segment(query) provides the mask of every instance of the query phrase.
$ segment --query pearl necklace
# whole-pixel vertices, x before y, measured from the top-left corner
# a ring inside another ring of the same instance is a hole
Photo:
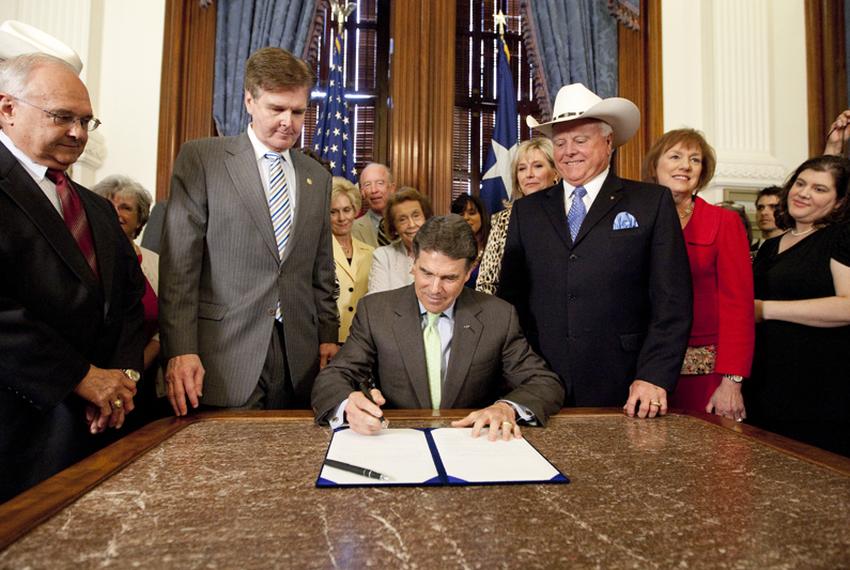
[[[804,236],[818,229],[814,226],[811,227],[811,228],[805,231],[801,232],[797,232],[791,228],[790,233],[791,235],[797,237]]]

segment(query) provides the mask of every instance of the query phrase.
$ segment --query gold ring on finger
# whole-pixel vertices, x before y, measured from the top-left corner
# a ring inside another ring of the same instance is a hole
[[[512,422],[508,421],[503,421],[501,425],[503,429],[505,429],[506,425],[508,429],[512,429],[514,424]]]
[[[113,402],[112,400],[112,405],[114,409],[121,409],[123,406],[123,402],[120,398],[116,398]]]
[[[651,406],[655,406],[660,407],[662,406],[661,402],[653,400],[648,404]]]

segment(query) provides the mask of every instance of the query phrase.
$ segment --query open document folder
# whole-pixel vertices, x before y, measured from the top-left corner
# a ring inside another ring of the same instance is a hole
[[[375,435],[361,435],[345,427],[334,432],[326,456],[333,463],[348,466],[348,471],[324,463],[316,483],[317,487],[389,485],[405,485],[410,486],[532,483],[569,483],[569,479],[556,468],[525,439],[488,441],[485,429],[478,439],[471,436],[471,428],[386,429]],[[371,471],[372,477],[350,471],[351,465]],[[375,474],[383,475],[387,480],[374,478]]]

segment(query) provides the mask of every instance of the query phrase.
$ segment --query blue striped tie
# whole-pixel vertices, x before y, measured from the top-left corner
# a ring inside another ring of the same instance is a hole
[[[291,233],[292,223],[292,212],[289,189],[285,174],[283,170],[283,158],[277,153],[267,153],[263,156],[268,160],[269,170],[269,193],[268,202],[273,229],[278,249],[279,258],[282,258]],[[274,318],[281,321],[281,310],[279,299],[278,301]]]

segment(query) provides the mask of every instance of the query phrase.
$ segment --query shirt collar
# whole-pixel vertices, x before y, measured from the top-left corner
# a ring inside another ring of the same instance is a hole
[[[30,159],[22,150],[18,148],[6,133],[0,130],[0,140],[3,144],[30,173],[33,178],[40,182],[45,178],[48,167],[37,163]]]
[[[270,153],[278,154],[291,165],[290,150],[289,148],[279,153],[278,152],[268,148],[265,144],[260,141],[253,130],[252,124],[248,125],[247,133],[254,151],[255,157],[258,162],[264,160],[265,154]]]
[[[446,316],[449,320],[453,320],[453,316],[457,300],[455,300],[448,308],[444,310],[441,314]],[[422,303],[417,299],[419,307],[420,317],[425,316],[428,312]]]
[[[610,171],[610,166],[583,185],[587,192],[590,203],[592,203],[600,191],[602,186]],[[564,180],[565,196],[566,199],[571,199],[573,190],[577,188]]]

